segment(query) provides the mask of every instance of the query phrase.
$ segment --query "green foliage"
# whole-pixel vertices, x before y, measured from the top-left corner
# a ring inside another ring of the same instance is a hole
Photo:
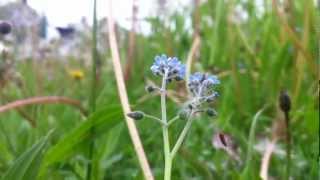
[[[38,171],[40,167],[40,164],[43,158],[43,153],[46,143],[47,143],[51,133],[51,131],[47,136],[39,140],[39,142],[38,142],[28,149],[17,158],[12,165],[8,171],[7,169],[7,171],[2,178],[4,180],[12,179],[17,180],[26,180],[33,179],[38,176]]]
[[[220,96],[214,106],[219,115],[215,118],[200,116],[194,123],[187,140],[175,159],[172,179],[258,179],[263,153],[259,149],[266,139],[271,139],[273,124],[283,118],[278,109],[278,97],[281,90],[287,89],[292,99],[291,121],[292,147],[292,158],[291,175],[293,179],[317,179],[319,172],[318,156],[319,152],[319,84],[318,80],[320,59],[319,53],[320,25],[319,7],[315,5],[313,0],[294,0],[284,17],[292,31],[291,34],[268,0],[259,5],[253,0],[248,1],[240,0],[209,0],[201,3],[198,10],[200,18],[199,24],[201,43],[199,51],[195,54],[192,72],[203,71],[218,75],[221,80],[221,84],[218,90]],[[77,110],[60,104],[50,105],[34,105],[21,108],[28,116],[36,121],[37,126],[33,128],[22,114],[15,110],[0,114],[0,177],[13,175],[21,179],[37,173],[40,165],[40,179],[84,179],[88,162],[88,148],[92,138],[96,140],[92,165],[93,179],[142,179],[143,176],[125,125],[120,123],[123,119],[108,49],[102,49],[101,56],[102,64],[97,65],[96,111],[87,118],[82,117]],[[126,83],[129,97],[133,110],[140,110],[160,117],[159,97],[145,93],[144,88],[152,79],[150,69],[154,56],[163,53],[178,57],[185,63],[193,41],[194,18],[195,10],[193,6],[188,6],[171,14],[165,13],[161,16],[150,17],[146,20],[151,24],[151,33],[147,36],[136,34],[136,40],[131,77]],[[92,86],[91,61],[81,54],[77,57],[70,57],[60,60],[51,57],[42,61],[16,59],[14,53],[9,56],[15,64],[11,70],[18,74],[17,78],[10,78],[4,83],[0,82],[0,101],[1,105],[11,101],[32,96],[59,95],[77,99],[88,109],[92,108],[90,104],[88,93]],[[163,165],[161,128],[152,121],[142,120],[136,123],[149,161],[156,179],[163,179]],[[237,142],[241,163],[236,162],[223,151],[212,147],[212,134],[220,131],[230,134]],[[275,179],[285,179],[285,140],[280,139],[270,161],[269,176]],[[177,91],[170,94],[168,101],[168,118],[173,117],[180,108],[170,101],[187,99],[184,82],[182,82],[167,88]],[[127,58],[127,47],[129,39],[125,30],[119,31],[121,57],[124,68]],[[76,80],[68,75],[69,68],[78,68],[84,71],[84,79]],[[239,7],[249,14],[245,21],[234,21],[234,12]],[[173,132],[180,132],[185,122],[180,120],[171,127]],[[106,44],[105,34],[98,33],[98,42],[102,41]],[[93,42],[83,44],[79,49],[89,49]],[[48,139],[43,138],[51,129],[55,129]],[[176,138],[172,133],[170,137],[170,142],[175,142]],[[94,126],[95,134],[89,133]],[[264,111],[259,111],[267,105]]]
[[[91,141],[100,135],[106,132],[111,129],[120,122],[121,118],[121,113],[120,107],[108,107],[100,110],[94,113],[86,120],[80,124],[69,133],[66,134],[62,139],[49,149],[45,155],[43,163],[41,170],[41,174],[44,174],[47,169],[51,164],[62,161],[62,160],[71,155],[76,151],[79,144],[85,140]],[[91,133],[91,128],[95,128],[95,133],[93,137]]]

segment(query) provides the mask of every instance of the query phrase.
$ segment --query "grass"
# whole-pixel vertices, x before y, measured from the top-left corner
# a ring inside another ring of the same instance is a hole
[[[97,19],[96,4],[97,4],[96,0],[94,0],[93,11],[93,16],[92,37],[92,60],[91,67],[92,65],[91,80],[91,86],[89,104],[89,108],[91,113],[94,113],[96,109],[96,87],[98,82],[97,81],[97,65],[98,61],[97,50]],[[94,175],[92,170],[93,168],[93,164],[95,148],[95,128],[93,125],[90,130],[91,137],[90,139],[89,152],[88,157],[89,155],[89,161],[87,167],[87,171],[86,178],[87,180],[91,180],[93,176]]]
[[[319,174],[318,156],[319,152],[319,62],[320,17],[319,9],[312,0],[300,1],[287,1],[292,3],[288,14],[282,14],[282,6],[264,0],[265,13],[261,15],[253,1],[244,2],[239,0],[230,1],[216,0],[209,0],[198,7],[200,18],[200,50],[193,55],[191,71],[208,71],[219,76],[222,82],[218,90],[220,96],[215,106],[219,116],[215,119],[204,116],[198,117],[194,122],[188,137],[174,160],[172,170],[172,179],[259,179],[261,160],[263,155],[256,149],[257,145],[265,139],[271,139],[272,133],[271,129],[274,122],[283,119],[278,107],[278,97],[281,90],[286,89],[292,99],[292,108],[290,112],[292,144],[291,149],[292,156],[290,176],[295,179],[316,179]],[[82,115],[77,109],[63,104],[30,105],[20,108],[36,123],[34,128],[23,114],[15,109],[0,114],[0,177],[4,178],[7,173],[13,174],[14,168],[26,166],[23,164],[17,165],[26,154],[36,153],[35,158],[25,172],[38,174],[38,179],[86,179],[88,161],[93,163],[91,179],[143,179],[143,175],[126,126],[124,124],[109,49],[99,50],[102,60],[100,82],[92,86],[92,67],[79,63],[74,56],[59,62],[51,58],[40,62],[31,59],[24,61],[16,59],[14,54],[10,55],[15,63],[14,71],[21,75],[6,79],[6,85],[1,80],[0,99],[1,106],[13,101],[30,97],[47,96],[51,95],[68,97],[79,101],[90,113],[89,117]],[[160,116],[159,97],[152,97],[144,92],[144,87],[151,79],[152,74],[149,69],[155,55],[163,53],[180,58],[185,64],[194,39],[187,21],[194,13],[193,7],[186,7],[185,11],[172,14],[165,20],[157,17],[149,18],[153,32],[148,36],[136,35],[135,51],[130,75],[126,85],[130,102],[138,102],[130,106],[143,111]],[[153,121],[140,121],[136,124],[155,179],[163,179],[163,165],[161,128]],[[241,163],[234,162],[224,151],[214,149],[211,143],[213,133],[222,131],[232,136],[238,144]],[[277,142],[277,151],[272,154],[268,175],[283,180],[286,176],[285,138]],[[168,119],[180,108],[171,101],[186,99],[187,93],[184,82],[168,87],[177,90],[176,94],[168,100]],[[242,23],[232,23],[230,19],[233,11],[239,5],[248,11],[248,20]],[[66,66],[82,69],[84,73],[83,79],[74,79],[67,73]],[[127,38],[119,42],[119,52],[125,66],[127,55]],[[96,88],[96,109],[92,110],[94,106],[88,95],[92,87]],[[184,122],[178,122],[171,126],[172,131],[180,132]],[[87,149],[95,139],[94,155],[89,158]],[[172,142],[178,138],[172,132],[169,137]],[[96,131],[91,138],[92,127]],[[264,111],[260,109],[267,105]]]

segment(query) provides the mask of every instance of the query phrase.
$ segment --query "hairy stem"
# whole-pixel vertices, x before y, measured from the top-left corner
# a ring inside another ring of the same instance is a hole
[[[159,123],[163,126],[167,126],[169,125],[165,123],[160,119],[154,116],[146,114],[143,115],[147,118],[148,118],[152,119]]]
[[[168,126],[162,126],[163,136],[164,147],[165,165],[164,176],[164,180],[170,180],[171,178],[171,168],[172,162],[170,154],[170,146],[168,130]],[[166,71],[163,77],[161,91],[161,106],[162,120],[164,124],[167,124],[166,105],[166,87],[167,71]]]
[[[179,119],[179,116],[175,116],[175,117],[168,121],[167,126],[168,124],[168,127],[175,122],[177,122],[175,121]]]
[[[191,118],[188,118],[187,122],[184,128],[179,136],[179,137],[175,145],[174,146],[172,151],[171,154],[172,159],[173,159],[181,146],[187,134],[187,133],[191,127],[191,125],[193,121]]]

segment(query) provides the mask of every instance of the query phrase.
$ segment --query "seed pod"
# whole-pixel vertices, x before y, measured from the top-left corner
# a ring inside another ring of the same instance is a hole
[[[282,111],[285,112],[289,112],[291,108],[291,102],[290,97],[286,91],[282,91],[280,92],[279,101],[279,105]]]
[[[145,88],[148,93],[154,92],[155,88],[153,86],[149,85],[150,86],[146,86],[146,88]]]
[[[183,120],[187,120],[189,118],[190,114],[190,112],[188,110],[184,109],[180,111],[178,115],[179,117],[179,119]]]
[[[214,109],[210,108],[206,110],[207,115],[211,117],[213,117],[217,115],[217,113]]]
[[[127,116],[135,120],[139,120],[143,119],[144,115],[144,113],[140,111],[133,111],[135,112],[131,112],[127,114]]]
[[[188,104],[188,108],[191,110],[195,108],[193,105],[194,104]]]
[[[180,81],[184,79],[183,78],[179,76],[176,76],[175,79],[176,81]]]
[[[0,34],[5,35],[10,33],[12,28],[10,23],[9,23],[5,21],[0,21]]]

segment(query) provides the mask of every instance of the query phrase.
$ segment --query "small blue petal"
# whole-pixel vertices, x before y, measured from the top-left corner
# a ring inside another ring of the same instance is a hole
[[[211,75],[208,77],[208,81],[209,80],[213,83],[211,84],[217,85],[215,84],[220,84],[220,82],[217,76],[213,75]]]
[[[189,86],[191,93],[192,91],[195,96],[205,96],[207,97],[216,95],[214,90],[213,89],[214,85],[216,85],[220,83],[220,82],[217,76],[213,75],[209,75],[197,72],[193,74],[192,74],[189,79]]]
[[[177,57],[168,57],[164,54],[160,56],[156,56],[154,59],[154,62],[150,69],[151,69],[152,72],[157,75],[163,75],[164,72],[167,72],[169,76],[168,78],[173,78],[178,77],[181,79],[183,79],[185,75],[185,65],[181,64]]]

